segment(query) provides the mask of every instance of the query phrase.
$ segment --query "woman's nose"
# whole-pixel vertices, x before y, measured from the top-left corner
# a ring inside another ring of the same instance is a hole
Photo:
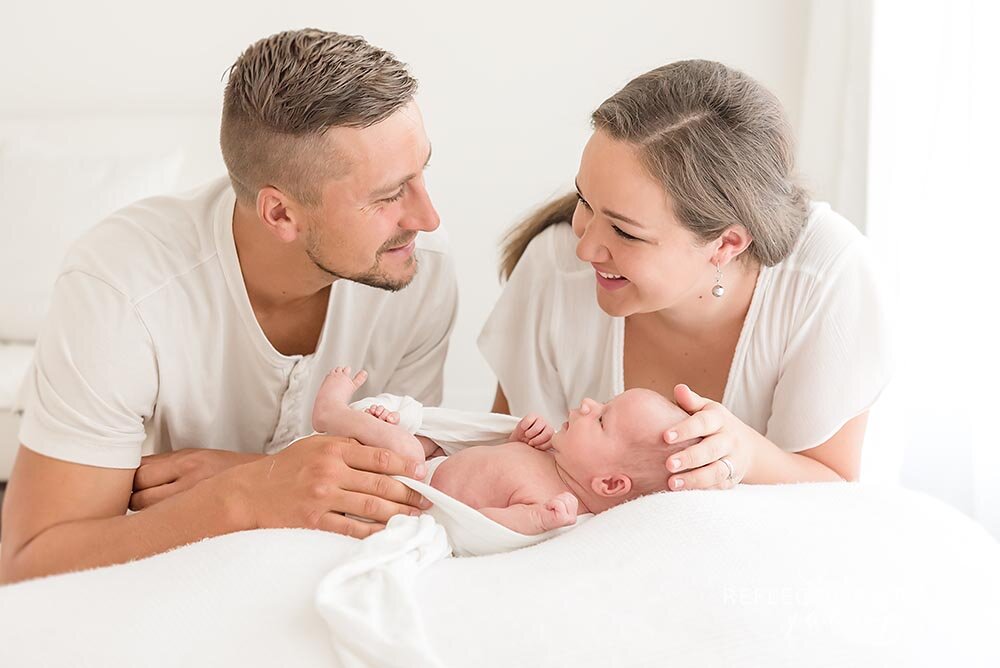
[[[577,257],[582,261],[590,263],[598,263],[607,262],[610,258],[610,253],[597,237],[599,236],[594,229],[595,225],[591,222],[583,231],[582,235],[580,235],[576,250]]]

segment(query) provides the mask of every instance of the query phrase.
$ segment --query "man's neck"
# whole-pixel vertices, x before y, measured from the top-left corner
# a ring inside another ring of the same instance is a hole
[[[318,293],[325,292],[335,279],[320,269],[309,259],[299,245],[280,242],[264,227],[253,210],[236,203],[233,216],[233,235],[240,267],[251,304],[255,311],[280,311],[287,308],[296,308],[317,297]]]

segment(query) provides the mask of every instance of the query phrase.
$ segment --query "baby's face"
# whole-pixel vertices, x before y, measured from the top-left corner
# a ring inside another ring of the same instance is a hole
[[[626,391],[606,403],[584,399],[579,408],[570,411],[568,419],[552,439],[552,450],[560,466],[580,481],[596,477],[620,472],[623,455],[629,444],[642,440],[661,438],[664,430],[678,421],[678,417],[687,415],[654,391],[639,388]]]

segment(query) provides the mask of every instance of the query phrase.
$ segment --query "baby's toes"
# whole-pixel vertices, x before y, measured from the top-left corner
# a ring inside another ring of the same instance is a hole
[[[383,419],[387,422],[391,424],[398,424],[400,419],[399,412],[388,412]]]

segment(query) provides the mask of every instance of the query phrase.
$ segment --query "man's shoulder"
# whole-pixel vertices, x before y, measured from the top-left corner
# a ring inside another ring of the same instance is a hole
[[[227,180],[218,180],[186,193],[151,197],[135,202],[115,212],[97,224],[73,244],[62,265],[61,274],[81,273],[100,279],[136,301],[208,262],[218,254],[214,234],[216,217],[226,197],[232,193]]]

